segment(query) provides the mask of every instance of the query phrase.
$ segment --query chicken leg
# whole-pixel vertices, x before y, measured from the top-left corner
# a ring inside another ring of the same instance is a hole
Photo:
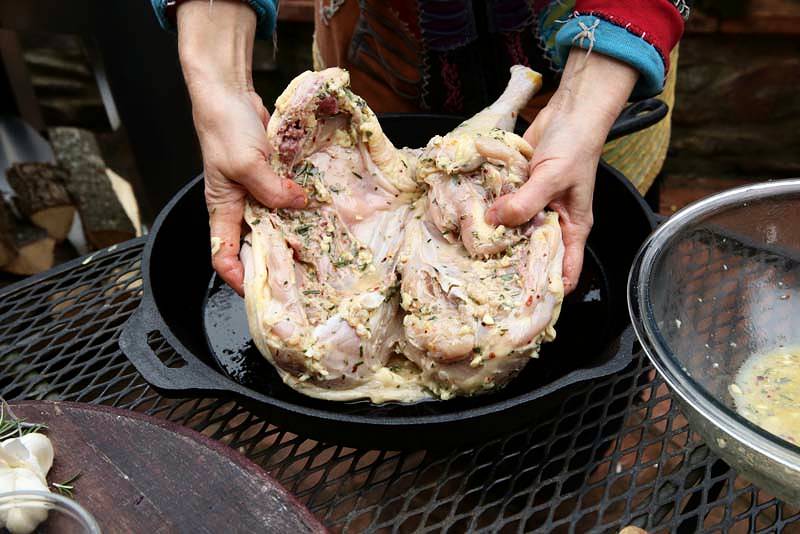
[[[511,68],[511,79],[506,89],[497,101],[465,122],[443,137],[437,136],[430,141],[420,157],[418,178],[427,183],[430,189],[428,195],[430,219],[445,236],[453,242],[460,239],[471,255],[486,257],[501,252],[518,240],[518,234],[501,227],[493,228],[484,221],[486,209],[493,199],[512,190],[526,180],[528,163],[533,151],[526,141],[512,132],[519,111],[541,86],[541,76],[526,67],[516,66]]]

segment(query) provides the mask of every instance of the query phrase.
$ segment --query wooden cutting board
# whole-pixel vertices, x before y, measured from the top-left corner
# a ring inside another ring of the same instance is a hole
[[[49,482],[63,482],[77,473],[82,474],[74,483],[74,498],[94,516],[104,533],[131,532],[188,533],[257,532],[290,534],[325,532],[325,528],[288,492],[258,466],[234,450],[192,430],[155,418],[113,408],[66,402],[11,402],[13,414],[32,423],[44,423],[55,450],[55,463],[48,476]]]

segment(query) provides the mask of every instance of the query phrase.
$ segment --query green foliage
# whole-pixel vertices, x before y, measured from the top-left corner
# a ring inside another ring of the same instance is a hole
[[[80,477],[82,473],[78,473],[65,481],[60,483],[51,483],[51,484],[56,492],[66,497],[73,498],[74,485],[72,484]]]

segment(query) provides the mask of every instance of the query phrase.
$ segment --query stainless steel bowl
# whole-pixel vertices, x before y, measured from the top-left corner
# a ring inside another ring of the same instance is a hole
[[[800,345],[800,179],[769,182],[738,188],[701,200],[677,212],[659,227],[643,245],[630,273],[628,303],[636,333],[648,356],[674,392],[692,428],[703,437],[708,446],[751,482],[789,503],[800,505],[800,446],[769,433],[738,414],[728,390],[743,362],[750,356],[786,346]]]

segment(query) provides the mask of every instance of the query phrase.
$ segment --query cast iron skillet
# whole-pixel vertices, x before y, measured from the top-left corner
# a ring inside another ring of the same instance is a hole
[[[202,176],[186,185],[161,212],[151,231],[142,260],[144,291],[140,307],[125,325],[119,345],[145,379],[164,395],[234,397],[275,424],[304,436],[355,446],[393,449],[445,447],[475,441],[518,428],[559,405],[575,384],[618,372],[630,362],[635,338],[629,324],[625,298],[627,272],[639,247],[655,226],[654,214],[625,177],[602,161],[598,169],[594,201],[595,224],[589,239],[586,262],[579,287],[565,302],[557,328],[557,341],[544,346],[539,360],[531,362],[503,391],[472,398],[376,406],[366,402],[337,403],[312,399],[285,387],[276,373],[247,342],[241,300],[224,297],[225,289],[212,277]],[[434,135],[449,131],[462,119],[443,115],[382,115],[380,124],[397,146],[418,146]],[[616,123],[609,139],[649,127],[667,114],[666,105],[653,99],[629,107]],[[180,358],[166,359],[156,347],[165,340]],[[203,310],[208,290],[209,305],[205,318]]]

